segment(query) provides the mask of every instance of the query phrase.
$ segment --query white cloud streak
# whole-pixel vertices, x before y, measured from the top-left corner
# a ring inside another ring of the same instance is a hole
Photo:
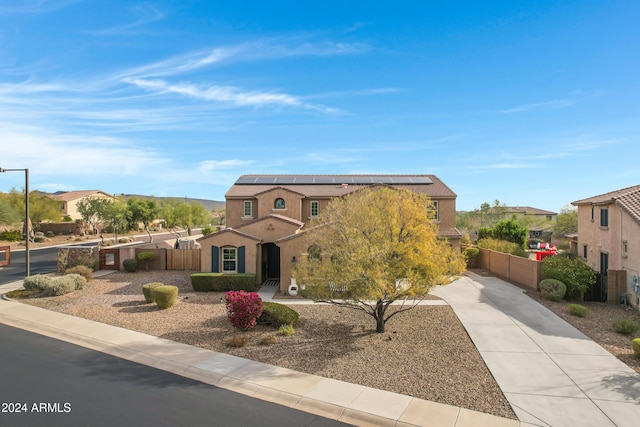
[[[536,110],[545,110],[566,108],[574,105],[574,101],[567,99],[562,99],[558,100],[554,100],[536,103],[526,104],[511,108],[498,111],[499,113],[506,114],[518,113]]]
[[[116,26],[107,29],[86,31],[89,34],[107,36],[113,36],[132,35],[138,33],[141,27],[159,20],[163,19],[164,15],[159,10],[149,3],[144,3],[139,5],[135,5],[131,7],[135,15],[140,17],[133,23]]]

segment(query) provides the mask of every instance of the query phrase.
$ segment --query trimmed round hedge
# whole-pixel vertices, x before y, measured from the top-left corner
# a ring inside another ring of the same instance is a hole
[[[148,283],[143,285],[142,288],[142,292],[146,302],[148,303],[152,303],[154,302],[154,298],[152,292],[153,289],[160,286],[164,286],[164,283],[156,282],[151,282],[153,283]]]
[[[636,338],[632,340],[632,348],[636,357],[640,358],[640,338]]]
[[[178,293],[178,287],[171,285],[163,285],[152,288],[152,295],[153,299],[160,309],[165,309],[169,308],[174,305],[177,299]]]
[[[539,285],[541,294],[545,299],[558,302],[562,300],[565,295],[567,290],[566,285],[562,282],[558,280],[554,279],[543,279]]]
[[[123,262],[123,267],[126,273],[127,272],[132,273],[136,271],[137,269],[137,260],[135,259],[125,259]]]
[[[278,327],[285,325],[295,326],[297,323],[300,315],[294,310],[287,306],[279,303],[264,301],[262,309],[262,314],[258,319],[258,324],[267,325]]]

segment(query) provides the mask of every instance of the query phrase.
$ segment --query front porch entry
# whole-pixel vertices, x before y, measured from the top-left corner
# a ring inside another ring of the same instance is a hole
[[[272,243],[266,243],[262,245],[262,277],[263,281],[274,280],[279,280],[280,276],[280,248],[276,244]]]

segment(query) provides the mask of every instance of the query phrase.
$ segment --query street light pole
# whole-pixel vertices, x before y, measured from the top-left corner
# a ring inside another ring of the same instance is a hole
[[[26,266],[25,273],[26,271],[26,277],[30,277],[30,252],[29,248],[30,234],[30,223],[29,200],[29,168],[21,169],[8,169],[0,168],[0,173],[15,171],[25,171],[25,228],[26,232],[25,241],[26,254],[25,258]]]

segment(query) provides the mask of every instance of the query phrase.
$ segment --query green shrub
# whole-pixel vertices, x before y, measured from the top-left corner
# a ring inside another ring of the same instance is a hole
[[[122,261],[122,265],[127,273],[134,273],[138,268],[138,261],[132,258],[129,258]]]
[[[70,279],[74,281],[75,286],[75,290],[83,290],[87,283],[87,279],[82,275],[75,273],[69,273],[64,276],[61,277],[65,277]]]
[[[15,242],[23,240],[22,234],[21,231],[17,230],[6,230],[8,231],[4,231],[0,232],[0,240],[5,241],[11,242]]]
[[[51,238],[55,237],[55,233],[53,231],[49,230],[50,231],[47,231],[45,235],[47,236],[45,237]]]
[[[541,274],[541,279],[555,279],[564,283],[567,288],[565,298],[570,299],[575,299],[580,297],[596,283],[596,275],[595,271],[580,259],[576,257],[557,255],[551,257],[547,257],[542,261]]]
[[[636,338],[632,340],[632,348],[634,353],[636,357],[640,358],[640,338]]]
[[[612,328],[617,332],[624,335],[630,335],[636,332],[639,328],[638,323],[631,319],[625,318],[621,318],[613,320],[612,324]]]
[[[33,238],[33,242],[37,243],[41,243],[46,241],[46,237],[44,236],[36,236]]]
[[[246,336],[242,335],[237,334],[239,335],[234,335],[226,338],[225,342],[228,347],[238,348],[242,347],[246,345]]]
[[[480,252],[478,248],[474,247],[468,247],[463,250],[463,255],[465,258],[467,267],[472,268],[476,266],[478,257]]]
[[[562,300],[566,294],[567,289],[564,283],[558,280],[554,279],[545,279],[540,282],[539,286],[541,294],[545,299],[558,302]]]
[[[504,240],[497,239],[488,237],[483,237],[485,238],[479,239],[477,244],[479,248],[489,249],[497,252],[506,253],[521,257],[528,258],[528,254],[526,252],[522,247],[515,243]]]
[[[575,316],[582,317],[586,317],[588,311],[587,307],[584,306],[579,304],[569,304],[568,309],[568,313]]]
[[[149,262],[157,257],[157,254],[154,252],[145,251],[147,252],[141,252],[137,254],[137,259],[145,262],[145,270],[148,271],[149,269]]]
[[[66,275],[64,276],[58,277],[52,280],[50,284],[43,289],[43,293],[47,296],[59,296],[67,294],[72,292],[76,290],[76,277],[72,276],[76,276],[84,280],[83,276],[75,275]]]
[[[157,287],[162,286],[165,284],[157,282],[151,282],[153,283],[148,283],[143,285],[142,288],[143,295],[147,303],[153,303],[154,301],[152,290]]]
[[[24,279],[23,286],[26,290],[43,290],[50,285],[53,279],[49,275],[38,274],[37,275],[29,276]]]
[[[293,335],[295,331],[293,326],[288,324],[284,324],[286,325],[281,325],[278,330],[278,334],[284,336],[289,336]]]
[[[69,263],[68,268],[70,268],[78,266],[85,266],[89,268],[93,271],[97,271],[99,268],[99,259],[88,256],[85,256],[72,261]]]
[[[264,301],[263,304],[263,309],[262,314],[258,319],[258,324],[279,327],[283,325],[291,325],[292,327],[296,325],[300,316],[296,311],[285,305],[273,302]]]
[[[137,269],[137,260],[135,259],[125,259],[123,262],[123,267],[125,271],[131,273],[136,271]]]
[[[82,265],[77,265],[77,266],[65,269],[65,274],[78,274],[82,276],[86,279],[87,282],[92,280],[93,278],[93,270],[90,268],[86,266]]]
[[[213,228],[211,226],[207,225],[208,226],[203,227],[201,231],[204,236],[208,235],[213,233]]]
[[[178,287],[171,285],[164,285],[152,288],[152,297],[155,302],[160,309],[166,309],[172,307],[175,303],[177,299],[178,293]]]
[[[255,274],[242,273],[240,274],[206,273],[193,273],[190,277],[192,287],[196,291],[205,292],[209,291],[224,292],[235,290],[243,290],[247,292],[252,292],[257,290]]]

